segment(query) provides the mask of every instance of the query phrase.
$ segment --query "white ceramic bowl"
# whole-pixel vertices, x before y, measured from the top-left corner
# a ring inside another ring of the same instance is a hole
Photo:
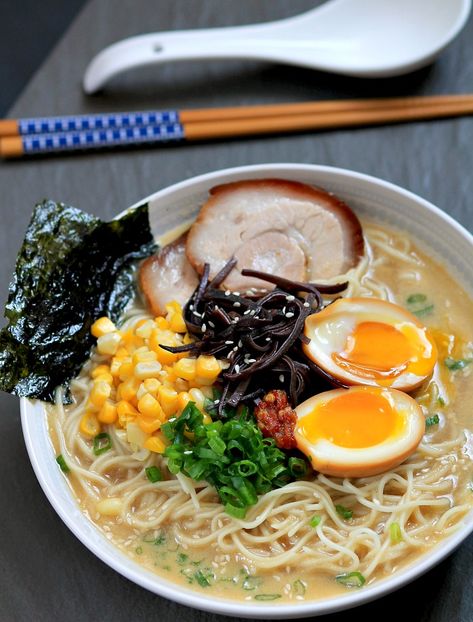
[[[473,237],[455,221],[430,203],[401,188],[381,180],[354,172],[330,167],[292,164],[271,164],[235,168],[211,173],[187,180],[151,195],[143,201],[149,203],[153,231],[159,233],[193,216],[212,186],[241,179],[275,177],[290,179],[321,186],[335,193],[353,207],[360,216],[408,232],[420,246],[442,261],[455,276],[459,277],[469,292],[473,292]],[[287,619],[319,615],[350,608],[383,596],[411,581],[439,562],[455,549],[473,530],[473,512],[467,516],[455,534],[421,557],[413,564],[389,578],[362,589],[322,600],[292,604],[262,605],[254,603],[220,599],[179,586],[157,576],[133,562],[110,543],[79,509],[64,478],[55,461],[55,457],[48,433],[42,403],[21,399],[21,419],[26,444],[35,473],[46,495],[58,514],[69,528],[91,551],[112,568],[137,584],[155,593],[185,605],[221,614],[252,618],[273,619]]]

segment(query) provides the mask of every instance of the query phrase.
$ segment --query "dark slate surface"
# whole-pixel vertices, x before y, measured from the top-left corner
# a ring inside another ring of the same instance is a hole
[[[0,297],[3,304],[15,257],[34,202],[45,197],[64,201],[108,218],[152,191],[194,175],[229,166],[268,162],[318,163],[354,169],[395,182],[434,202],[471,229],[473,224],[471,200],[473,188],[473,118],[386,127],[336,131],[310,135],[247,139],[220,143],[4,163],[0,164],[1,213],[0,244]],[[472,91],[473,80],[473,25],[471,19],[460,36],[433,66],[409,76],[389,80],[363,81],[281,66],[240,62],[185,64],[148,69],[119,78],[102,95],[87,99],[80,90],[81,77],[89,59],[104,46],[122,37],[154,30],[241,24],[284,17],[310,8],[317,3],[310,0],[260,0],[162,0],[153,3],[148,0],[93,0],[84,10],[27,87],[9,114],[17,116],[160,107],[197,107],[369,95],[447,93]],[[18,402],[15,397],[0,395],[1,542],[0,547],[0,621],[101,620],[117,622],[148,619],[213,622],[225,618],[187,609],[150,594],[113,572],[81,545],[56,516],[36,481],[25,450],[20,427]],[[455,554],[419,580],[392,595],[353,611],[322,618],[334,622],[351,619],[389,620],[393,612],[418,622],[473,621],[472,579],[473,541],[470,537]]]

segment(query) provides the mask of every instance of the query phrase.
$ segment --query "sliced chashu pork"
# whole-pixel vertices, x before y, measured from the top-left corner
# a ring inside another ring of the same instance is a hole
[[[156,254],[146,259],[140,266],[139,275],[140,286],[153,313],[157,315],[166,314],[165,305],[174,300],[184,305],[190,297],[197,286],[199,279],[197,274],[187,259],[185,250],[186,246],[187,232],[175,241],[165,246]]]
[[[360,222],[350,208],[338,198],[321,189],[301,183],[277,179],[243,181],[217,186],[210,191],[211,196],[202,208],[188,235],[186,250],[188,259],[198,273],[202,273],[205,262],[210,264],[212,278],[233,255],[238,261],[237,268],[232,271],[223,284],[225,288],[242,291],[252,287],[268,289],[268,284],[260,280],[241,276],[240,270],[244,268],[263,271],[294,280],[324,280],[341,275],[357,264],[364,251],[363,237]]]

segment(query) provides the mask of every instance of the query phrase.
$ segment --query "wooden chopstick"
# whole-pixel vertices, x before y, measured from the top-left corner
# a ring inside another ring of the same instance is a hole
[[[0,119],[0,137],[80,131],[127,128],[178,122],[182,123],[209,122],[223,120],[293,115],[344,112],[393,108],[409,108],[436,105],[440,106],[472,101],[473,94],[453,94],[451,95],[417,96],[402,97],[316,101],[217,108],[178,110],[164,110],[133,112],[121,112],[15,119]]]
[[[56,132],[9,136],[0,139],[0,155],[5,158],[46,153],[119,146],[182,141],[204,140],[252,135],[271,134],[349,127],[375,125],[473,114],[473,95],[463,94],[459,95],[312,102],[180,111],[176,121],[167,120],[157,123],[144,124],[141,116],[140,125],[91,129],[80,131]],[[146,113],[113,113],[125,115],[143,115]]]

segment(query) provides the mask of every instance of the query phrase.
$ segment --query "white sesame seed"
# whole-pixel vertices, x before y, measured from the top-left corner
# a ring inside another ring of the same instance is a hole
[[[250,313],[250,315],[254,316],[256,312],[256,310],[251,310]]]
[[[311,306],[310,305],[308,302],[305,302],[304,301],[303,306],[307,308]]]
[[[207,328],[206,324],[204,323],[203,323],[201,328],[202,330],[202,332],[206,332]]]
[[[226,296],[230,296],[231,293],[230,290],[226,290],[224,295]]]
[[[234,294],[232,295],[236,296],[240,296],[240,292],[236,291],[232,293]]]
[[[279,380],[282,384],[284,381],[284,376],[285,375],[281,374],[279,376]]]
[[[289,302],[291,302],[295,300],[295,296],[291,295],[287,295],[289,296],[286,296],[286,300]]]
[[[237,364],[236,364],[234,369],[236,373],[239,373],[240,369],[240,366]]]
[[[238,342],[238,346],[240,349],[243,345],[243,343],[240,339]]]
[[[191,450],[187,450],[182,453],[186,455],[190,455],[194,452]]]
[[[289,312],[285,314],[285,317],[289,319],[290,318],[294,317],[294,313],[293,312]]]
[[[224,344],[229,345],[233,345],[234,341],[230,340],[228,340],[224,342],[226,343]]]
[[[251,289],[246,290],[246,294],[248,295],[251,295],[255,293],[255,290],[253,288],[249,288]]]
[[[245,315],[245,316],[251,313],[251,310],[250,309],[246,309],[248,310],[244,311],[243,315]]]
[[[219,399],[215,399],[214,402],[214,404],[219,404],[220,400]]]
[[[202,314],[198,313],[200,312],[195,311],[193,312],[195,316],[200,317],[202,317]]]
[[[236,346],[231,350],[234,351],[236,352],[239,348],[240,347]]]
[[[233,304],[234,307],[240,307],[241,305],[241,303],[237,301],[236,300]]]
[[[256,359],[252,358],[250,358],[245,361],[248,363],[252,363],[256,362]]]
[[[282,310],[282,312],[285,316],[286,311],[286,307],[284,306]]]
[[[271,341],[271,338],[270,337],[266,337],[265,341]]]
[[[168,421],[168,422],[172,422],[176,421],[177,418],[175,417],[171,417],[173,418],[169,418]]]
[[[189,307],[190,310],[193,310],[194,309],[194,305],[192,303]]]
[[[213,328],[215,328],[215,324],[213,322],[209,321],[208,322],[209,326]]]

